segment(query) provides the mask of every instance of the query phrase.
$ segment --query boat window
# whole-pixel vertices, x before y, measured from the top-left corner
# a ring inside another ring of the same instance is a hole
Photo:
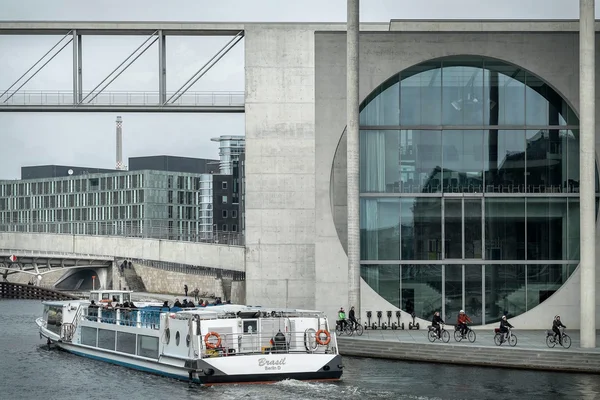
[[[115,331],[111,330],[102,329],[98,329],[98,347],[103,348],[109,350],[115,350]]]
[[[190,345],[190,336],[191,335],[187,334],[186,339],[186,346],[189,347]]]
[[[176,333],[176,346],[179,346],[180,340],[180,334],[178,330]]]
[[[102,300],[110,300],[111,298],[110,299],[110,294],[108,293],[103,293],[102,296]]]
[[[84,345],[96,347],[97,343],[96,344],[97,334],[97,330],[96,328],[86,327],[85,326],[81,328],[81,343]]]
[[[167,328],[165,331],[165,339],[167,346],[170,342],[170,328]]]
[[[255,320],[250,320],[248,321],[243,321],[243,329],[244,333],[257,333],[257,321]]]
[[[59,334],[61,329],[62,321],[62,306],[48,306],[48,310],[46,318],[47,324],[47,329],[54,333]]]
[[[117,351],[121,352],[135,355],[136,347],[136,335],[134,334],[122,332],[117,332]]]
[[[158,337],[147,336],[145,335],[138,335],[138,350],[137,355],[144,357],[158,359],[158,345],[159,347]]]
[[[96,303],[99,299],[99,294],[97,293],[91,293],[90,296],[90,300],[94,300]]]
[[[123,296],[123,302],[129,302],[131,301],[131,297],[129,293],[124,293]]]

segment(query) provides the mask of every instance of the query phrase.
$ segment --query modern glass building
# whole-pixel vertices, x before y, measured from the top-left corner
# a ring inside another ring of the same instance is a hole
[[[213,232],[212,225],[212,175],[148,170],[81,175],[63,177],[9,181],[0,181],[0,232],[41,232],[98,235],[123,235],[188,241],[211,240]]]
[[[230,175],[234,174],[234,163],[239,161],[239,156],[245,152],[245,136],[241,135],[224,135],[217,138],[212,138],[211,141],[219,143],[220,169],[220,174]]]
[[[428,320],[437,309],[447,316],[454,316],[464,308],[476,324],[494,323],[505,313],[514,317],[536,307],[563,285],[577,267],[579,260],[579,120],[570,106],[552,87],[527,70],[492,58],[456,56],[429,61],[404,70],[393,76],[366,98],[360,110],[360,219],[361,275],[368,285],[392,305]]]

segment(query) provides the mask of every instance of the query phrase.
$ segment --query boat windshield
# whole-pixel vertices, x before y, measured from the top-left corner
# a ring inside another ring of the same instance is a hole
[[[62,322],[62,306],[56,306],[46,305],[44,309],[44,319],[47,323],[46,328],[52,332],[60,334]]]
[[[131,300],[130,294],[128,293],[123,293],[122,298],[123,296],[122,302],[130,302]]]

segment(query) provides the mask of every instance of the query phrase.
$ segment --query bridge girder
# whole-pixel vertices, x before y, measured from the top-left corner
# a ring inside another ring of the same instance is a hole
[[[7,89],[0,91],[0,112],[154,112],[241,113],[245,112],[243,92],[210,92],[188,93],[190,88],[244,38],[244,23],[183,23],[161,22],[49,22],[5,21],[0,23],[0,35],[65,35]],[[205,64],[196,71],[184,85],[174,92],[166,93],[167,68],[166,36],[234,36],[231,40],[224,46]],[[91,91],[84,93],[83,86],[82,37],[87,35],[126,36],[139,35],[148,36],[146,40],[112,71]],[[158,52],[157,67],[159,71],[158,92],[105,92],[106,88],[155,43],[158,43]],[[73,91],[47,91],[25,92],[20,90],[55,57],[71,43],[73,54]],[[41,66],[36,66],[46,60]]]

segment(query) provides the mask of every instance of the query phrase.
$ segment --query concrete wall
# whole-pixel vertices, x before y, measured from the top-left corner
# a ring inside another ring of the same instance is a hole
[[[184,285],[187,284],[188,288],[188,298],[194,297],[191,293],[194,289],[198,288],[201,299],[203,293],[207,293],[208,297],[223,297],[223,292],[222,281],[214,276],[204,275],[186,274],[154,268],[138,264],[132,264],[137,274],[142,280],[148,292],[154,293],[177,294],[181,296],[180,300],[183,300],[184,294]],[[123,279],[122,285],[126,286]]]
[[[577,111],[579,102],[578,35],[574,33],[469,33],[465,32],[425,33],[362,33],[360,37],[360,97],[361,101],[389,77],[413,65],[432,59],[454,55],[478,55],[496,58],[518,65],[541,77],[561,93]],[[346,218],[345,203],[345,152],[334,159],[336,148],[345,149],[345,137],[341,136],[345,128],[345,71],[346,53],[344,33],[320,32],[316,34],[315,56],[316,180],[316,275],[326,283],[321,286],[317,281],[317,304],[340,303],[347,297],[346,285],[347,257],[344,250],[345,245],[344,226]],[[564,286],[542,305],[514,319],[514,324],[520,328],[535,328],[546,327],[557,313],[568,316],[568,325],[577,326],[579,322],[579,271],[577,270]],[[362,293],[363,315],[367,305],[393,309],[389,302],[387,308],[372,296],[376,293],[366,290]],[[600,304],[600,276],[597,272],[597,304]],[[597,307],[597,323],[600,329],[600,307]],[[596,148],[600,147],[600,140],[597,135]],[[332,176],[338,183],[332,184]],[[336,231],[336,222],[341,224]]]
[[[314,68],[314,28],[308,25],[279,24],[247,25],[245,32],[245,69],[246,183],[246,261],[247,303],[268,306],[315,307],[315,195]]]
[[[135,258],[193,265],[239,271],[245,271],[244,248],[239,246],[233,246],[151,239],[100,236],[57,234],[27,233],[0,233],[0,248],[15,250],[29,250],[86,254],[124,258]]]

